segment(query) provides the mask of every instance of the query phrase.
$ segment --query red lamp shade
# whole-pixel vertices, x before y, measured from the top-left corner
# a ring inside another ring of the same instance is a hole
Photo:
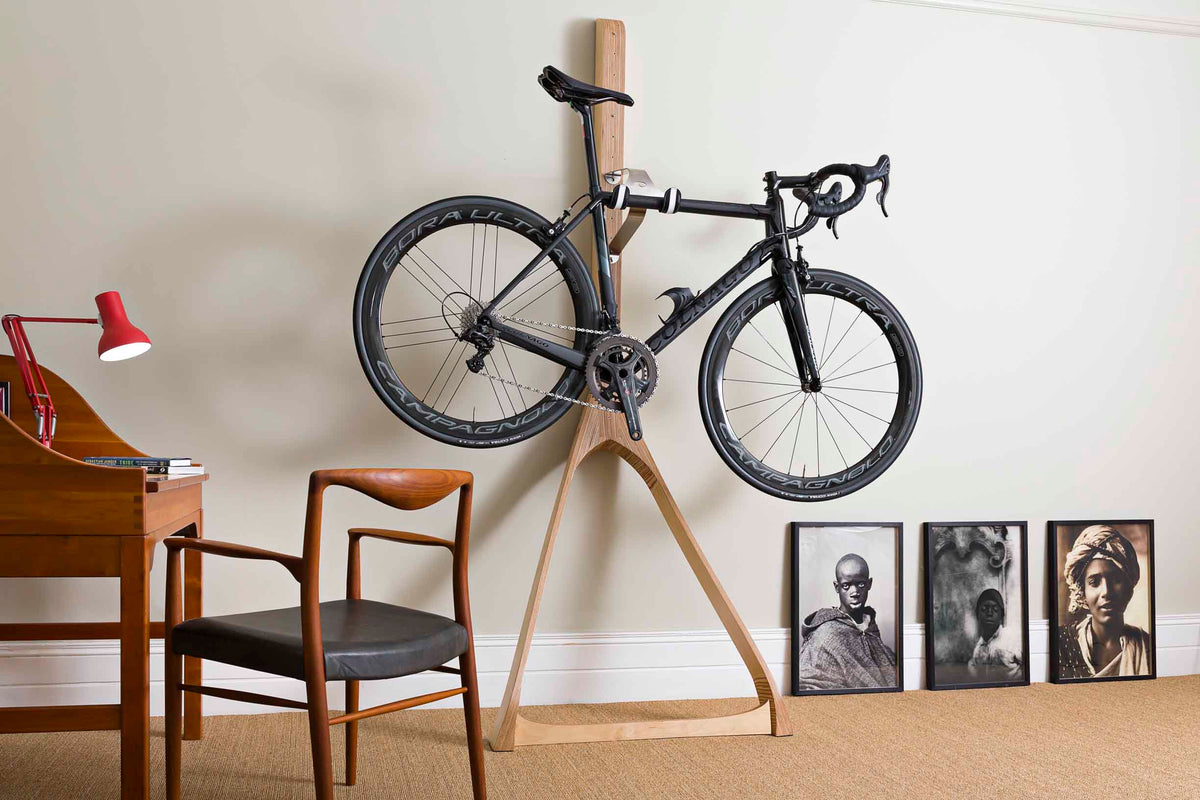
[[[96,296],[95,300],[99,311],[100,320],[103,330],[98,349],[100,359],[106,361],[118,361],[134,357],[148,351],[152,345],[149,337],[141,330],[130,323],[118,291],[109,291]]]

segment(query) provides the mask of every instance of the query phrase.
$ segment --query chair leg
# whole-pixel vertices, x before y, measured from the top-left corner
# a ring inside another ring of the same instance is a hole
[[[307,680],[307,692],[308,714],[316,796],[317,800],[334,800],[331,746],[326,685],[322,676],[321,680]]]
[[[345,775],[346,785],[355,785],[357,776],[358,720],[345,723]],[[346,697],[346,713],[351,713],[359,710],[359,681],[346,681],[345,693]]]
[[[467,651],[459,658],[459,665],[463,686],[467,691],[462,694],[474,800],[486,800],[486,786],[485,782],[483,740],[481,729],[478,686],[473,646],[469,641]]]
[[[166,796],[167,800],[180,800],[181,773],[182,710],[183,692],[178,688],[182,678],[182,656],[172,653],[169,642],[166,646],[164,683],[165,691],[165,750]]]

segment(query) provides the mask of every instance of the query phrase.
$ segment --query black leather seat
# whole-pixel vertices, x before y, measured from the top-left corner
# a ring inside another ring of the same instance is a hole
[[[591,105],[612,100],[623,106],[633,106],[634,100],[625,93],[584,83],[569,76],[552,66],[546,66],[538,79],[539,84],[557,101]]]
[[[367,600],[345,600],[320,603],[321,632],[327,680],[366,680],[390,678],[417,673],[447,663],[467,651],[467,630],[452,619],[418,610]],[[302,680],[304,673],[300,607],[190,619],[173,628],[173,647],[177,654],[197,657]]]

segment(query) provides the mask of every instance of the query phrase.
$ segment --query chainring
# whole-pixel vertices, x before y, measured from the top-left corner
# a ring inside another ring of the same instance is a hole
[[[585,367],[585,376],[590,391],[598,403],[610,411],[622,411],[617,383],[619,370],[633,371],[637,388],[636,397],[638,407],[645,405],[656,389],[658,378],[658,370],[655,355],[644,343],[631,337],[620,335],[610,335],[599,340],[589,354]]]

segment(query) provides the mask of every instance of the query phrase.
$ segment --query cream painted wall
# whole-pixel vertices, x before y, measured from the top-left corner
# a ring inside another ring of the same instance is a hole
[[[0,29],[4,100],[0,115],[0,281],[3,312],[86,314],[99,290],[120,289],[134,318],[156,341],[149,357],[113,365],[96,361],[92,330],[40,327],[31,332],[38,355],[80,388],[121,435],[153,453],[196,456],[212,468],[206,499],[207,536],[297,552],[308,471],[346,465],[445,466],[474,470],[478,483],[471,585],[478,633],[516,632],[575,416],[533,442],[493,452],[452,449],[424,439],[395,419],[372,394],[357,363],[350,333],[350,302],[361,264],[380,235],[411,208],[443,196],[471,192],[504,195],[552,216],[584,188],[576,121],[533,81],[547,62],[587,79],[592,65],[592,19],[600,12],[628,24],[627,161],[695,198],[758,201],[763,171],[802,172],[832,161],[894,159],[890,221],[866,207],[843,220],[841,242],[816,232],[807,251],[814,265],[842,268],[878,286],[905,313],[920,346],[927,380],[921,420],[908,450],[883,478],[858,494],[823,505],[792,504],[762,496],[733,476],[710,448],[697,413],[695,370],[712,315],[665,355],[663,387],[645,413],[649,442],[694,530],[750,628],[786,625],[786,524],[791,520],[900,520],[905,522],[905,621],[919,621],[919,524],[926,519],[1029,519],[1032,618],[1044,617],[1044,523],[1047,518],[1152,517],[1157,520],[1159,613],[1200,611],[1196,428],[1200,232],[1197,227],[1200,40],[872,2],[508,3],[321,2],[61,2],[9,0]],[[599,458],[576,481],[539,630],[569,632],[715,628],[716,621],[634,473]],[[759,229],[737,221],[684,217],[650,218],[626,259],[624,320],[633,334],[649,334],[663,287],[706,284],[745,251]],[[450,610],[445,556],[368,544],[366,590],[384,600]],[[116,618],[112,582],[26,580],[3,583],[3,620]],[[282,569],[209,560],[206,605],[210,613],[294,604],[296,587]],[[406,520],[335,491],[328,500],[323,596],[340,595],[346,526],[370,523],[449,533],[451,505]],[[1160,14],[1166,3],[1113,2],[1096,6]],[[155,613],[161,613],[161,567],[155,581]]]

